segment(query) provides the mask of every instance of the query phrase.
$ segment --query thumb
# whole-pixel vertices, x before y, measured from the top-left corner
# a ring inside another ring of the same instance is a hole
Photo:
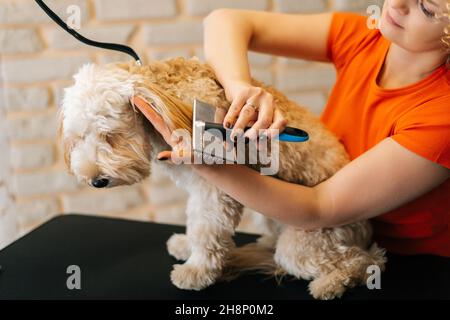
[[[158,152],[157,159],[163,161],[168,160],[170,159],[172,155],[172,151],[163,151],[159,153]]]

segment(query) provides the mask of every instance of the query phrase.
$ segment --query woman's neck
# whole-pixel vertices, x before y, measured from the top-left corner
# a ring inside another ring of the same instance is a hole
[[[381,87],[387,89],[398,88],[407,86],[416,83],[430,75],[446,61],[446,54],[442,50],[428,51],[419,53],[408,51],[398,46],[394,43],[391,43],[383,65],[377,79],[377,84]]]

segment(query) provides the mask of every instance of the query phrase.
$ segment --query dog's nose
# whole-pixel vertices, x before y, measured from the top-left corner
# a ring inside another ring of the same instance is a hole
[[[97,188],[103,188],[107,186],[109,184],[109,180],[104,178],[99,179],[95,178],[93,179],[92,180],[92,185]]]

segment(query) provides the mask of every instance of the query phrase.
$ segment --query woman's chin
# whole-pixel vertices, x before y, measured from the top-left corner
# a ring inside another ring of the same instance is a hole
[[[378,26],[379,26],[379,30],[383,37],[391,42],[395,42],[395,38],[396,40],[399,36],[399,34],[398,29],[394,29],[386,20],[382,18]]]

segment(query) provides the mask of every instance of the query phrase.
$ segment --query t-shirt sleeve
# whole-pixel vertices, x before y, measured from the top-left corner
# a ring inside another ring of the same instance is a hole
[[[332,19],[327,40],[327,58],[335,65],[338,70],[351,60],[358,53],[358,49],[364,47],[364,41],[367,41],[368,35],[372,30],[367,27],[367,17],[355,13],[345,12],[333,12]]]
[[[394,133],[391,138],[409,150],[421,156],[450,169],[450,114],[449,110],[450,104],[450,98],[442,99],[438,102],[425,103],[404,115],[396,122]]]

